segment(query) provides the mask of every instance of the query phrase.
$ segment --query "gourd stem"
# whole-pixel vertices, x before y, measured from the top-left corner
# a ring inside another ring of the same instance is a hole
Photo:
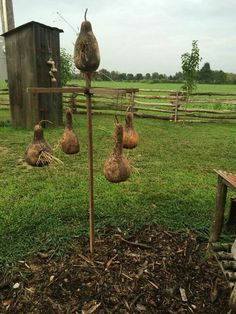
[[[114,153],[120,155],[122,154],[123,148],[123,128],[119,123],[116,127],[115,134],[115,140]]]
[[[72,116],[71,110],[69,108],[66,113],[66,126],[70,129],[74,128],[73,127]]]
[[[41,123],[46,122],[51,123],[49,124],[53,124],[54,123],[48,120],[42,120],[38,123],[41,127]]]
[[[119,121],[117,116],[115,114],[115,120],[118,125],[119,123]]]
[[[125,119],[126,123],[126,125],[125,125],[127,129],[132,129],[133,131],[133,114],[130,112],[128,112]]]
[[[84,15],[84,20],[87,21],[86,17],[88,9],[87,7]]]

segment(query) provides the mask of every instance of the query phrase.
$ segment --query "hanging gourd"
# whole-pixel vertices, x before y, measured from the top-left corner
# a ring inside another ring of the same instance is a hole
[[[52,159],[52,149],[49,144],[45,141],[43,131],[43,129],[40,123],[42,122],[42,121],[35,125],[34,130],[34,137],[32,142],[27,148],[25,154],[25,159],[27,163],[33,166],[40,166],[38,167],[44,166],[49,164]]]
[[[133,124],[133,113],[128,111],[126,114],[125,121],[125,125],[123,135],[123,147],[128,149],[132,149],[136,147],[138,143],[139,139],[139,135],[138,134],[135,130]]]
[[[65,128],[64,133],[60,142],[61,146],[63,152],[67,154],[75,154],[79,152],[80,151],[80,147],[78,138],[74,131],[73,127],[72,118],[72,113],[70,109],[69,108],[66,112],[66,124]]]
[[[86,20],[87,9],[86,9],[84,17],[85,21],[83,21],[81,25],[80,32],[76,41],[74,51],[74,62],[76,67],[83,72],[92,72],[96,71],[99,66],[100,62],[100,56],[98,44],[96,39],[93,33],[91,24],[90,22]]]
[[[114,183],[118,183],[124,181],[125,181],[129,178],[131,171],[131,167],[129,162],[123,153],[123,127],[121,124],[117,123],[115,129],[115,145],[113,151],[111,155],[106,161],[104,167],[104,174],[107,180]]]

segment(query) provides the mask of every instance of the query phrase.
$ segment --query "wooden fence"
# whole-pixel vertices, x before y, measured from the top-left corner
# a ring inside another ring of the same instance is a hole
[[[92,106],[93,114],[123,115],[126,110],[132,110],[135,116],[143,118],[149,118],[165,120],[176,122],[189,122],[202,123],[206,122],[223,123],[236,123],[236,93],[212,93],[208,92],[200,93],[193,93],[188,100],[183,92],[172,90],[150,89],[128,89],[126,96],[93,95],[92,100]],[[86,113],[86,100],[84,94],[79,94],[73,93],[71,94],[63,94],[63,102],[64,108],[70,107],[76,113],[82,114]],[[0,109],[9,109],[8,89],[0,89]]]
[[[200,123],[236,123],[236,93],[224,93],[202,92],[191,94],[189,100],[181,103],[178,109],[178,116],[177,120],[180,122],[182,121]]]
[[[127,89],[126,96],[120,96],[95,95],[93,96],[92,109],[94,114],[108,114],[117,115],[124,114],[125,111],[132,110],[135,116],[146,118],[150,118],[174,121],[177,116],[177,110],[180,102],[185,99],[185,95],[177,95],[180,93],[173,90],[146,89],[132,90]],[[72,94],[63,96],[65,106],[72,108],[75,113],[86,113],[86,102],[83,94]]]
[[[8,89],[6,88],[4,89],[0,89],[0,110],[9,110],[10,108],[9,96]]]
[[[125,98],[109,97],[101,95],[98,96],[94,95],[92,108],[94,113],[118,115],[129,108],[131,108],[136,116],[144,118],[150,118],[166,120],[177,122],[189,122],[202,123],[206,122],[221,123],[236,123],[236,93],[214,93],[208,92],[191,94],[190,98],[186,99],[185,93],[173,90],[149,89],[139,89],[139,92],[128,93]],[[73,108],[74,112],[85,113],[86,107],[84,96],[74,94],[72,95],[64,95],[64,104],[69,107]]]

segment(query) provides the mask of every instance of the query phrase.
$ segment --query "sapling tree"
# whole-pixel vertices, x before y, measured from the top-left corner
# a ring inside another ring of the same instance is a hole
[[[188,98],[189,96],[193,91],[196,87],[197,72],[199,69],[199,64],[201,60],[200,53],[197,42],[195,39],[192,43],[192,49],[190,53],[188,52],[181,55],[182,67],[183,74],[184,80],[184,84],[182,88],[186,93]]]
[[[73,60],[72,56],[68,53],[66,51],[63,47],[60,51],[60,55],[61,71],[61,85],[64,86],[65,86],[67,82],[71,80],[73,77],[74,67]]]

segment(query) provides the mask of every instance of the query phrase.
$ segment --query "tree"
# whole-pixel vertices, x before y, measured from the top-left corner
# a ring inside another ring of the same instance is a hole
[[[102,69],[98,71],[98,75],[97,79],[103,81],[109,81],[111,76],[110,72],[107,70],[102,68]]]
[[[114,81],[118,81],[119,79],[119,72],[117,71],[111,71],[110,74],[111,79]]]
[[[183,73],[181,72],[176,72],[174,76],[173,77],[174,82],[175,81],[179,81],[177,82],[183,81]]]
[[[138,81],[142,80],[143,78],[143,77],[142,73],[137,73],[135,76],[135,80]]]
[[[196,40],[195,39],[192,43],[192,49],[190,53],[188,52],[181,55],[182,66],[183,76],[185,81],[183,86],[182,87],[182,88],[187,94],[187,98],[191,94],[196,87],[196,82],[197,72],[199,68],[199,64],[201,60],[200,53]]]
[[[232,84],[236,84],[236,74],[232,73],[227,73],[226,75],[226,79],[228,83]]]
[[[212,83],[213,79],[213,72],[210,67],[210,63],[206,62],[200,70],[198,76],[199,74],[199,81],[203,83]]]
[[[159,74],[159,80],[167,80],[168,78],[166,74]]]
[[[159,73],[158,72],[154,72],[154,74],[153,72],[151,77],[153,82],[157,82],[159,79]]]
[[[127,77],[126,73],[119,73],[119,81],[126,81]]]
[[[67,82],[71,80],[73,78],[74,70],[74,65],[72,56],[68,53],[66,51],[63,47],[60,51],[60,64],[61,72],[60,70],[61,81],[61,85],[64,86],[65,86]]]
[[[213,71],[213,82],[216,84],[223,84],[227,82],[227,75],[224,71],[220,70],[221,71]]]
[[[150,73],[147,73],[145,74],[145,78],[148,82],[151,78],[151,74]]]
[[[134,75],[132,73],[128,73],[126,77],[127,81],[131,81],[134,80]]]

